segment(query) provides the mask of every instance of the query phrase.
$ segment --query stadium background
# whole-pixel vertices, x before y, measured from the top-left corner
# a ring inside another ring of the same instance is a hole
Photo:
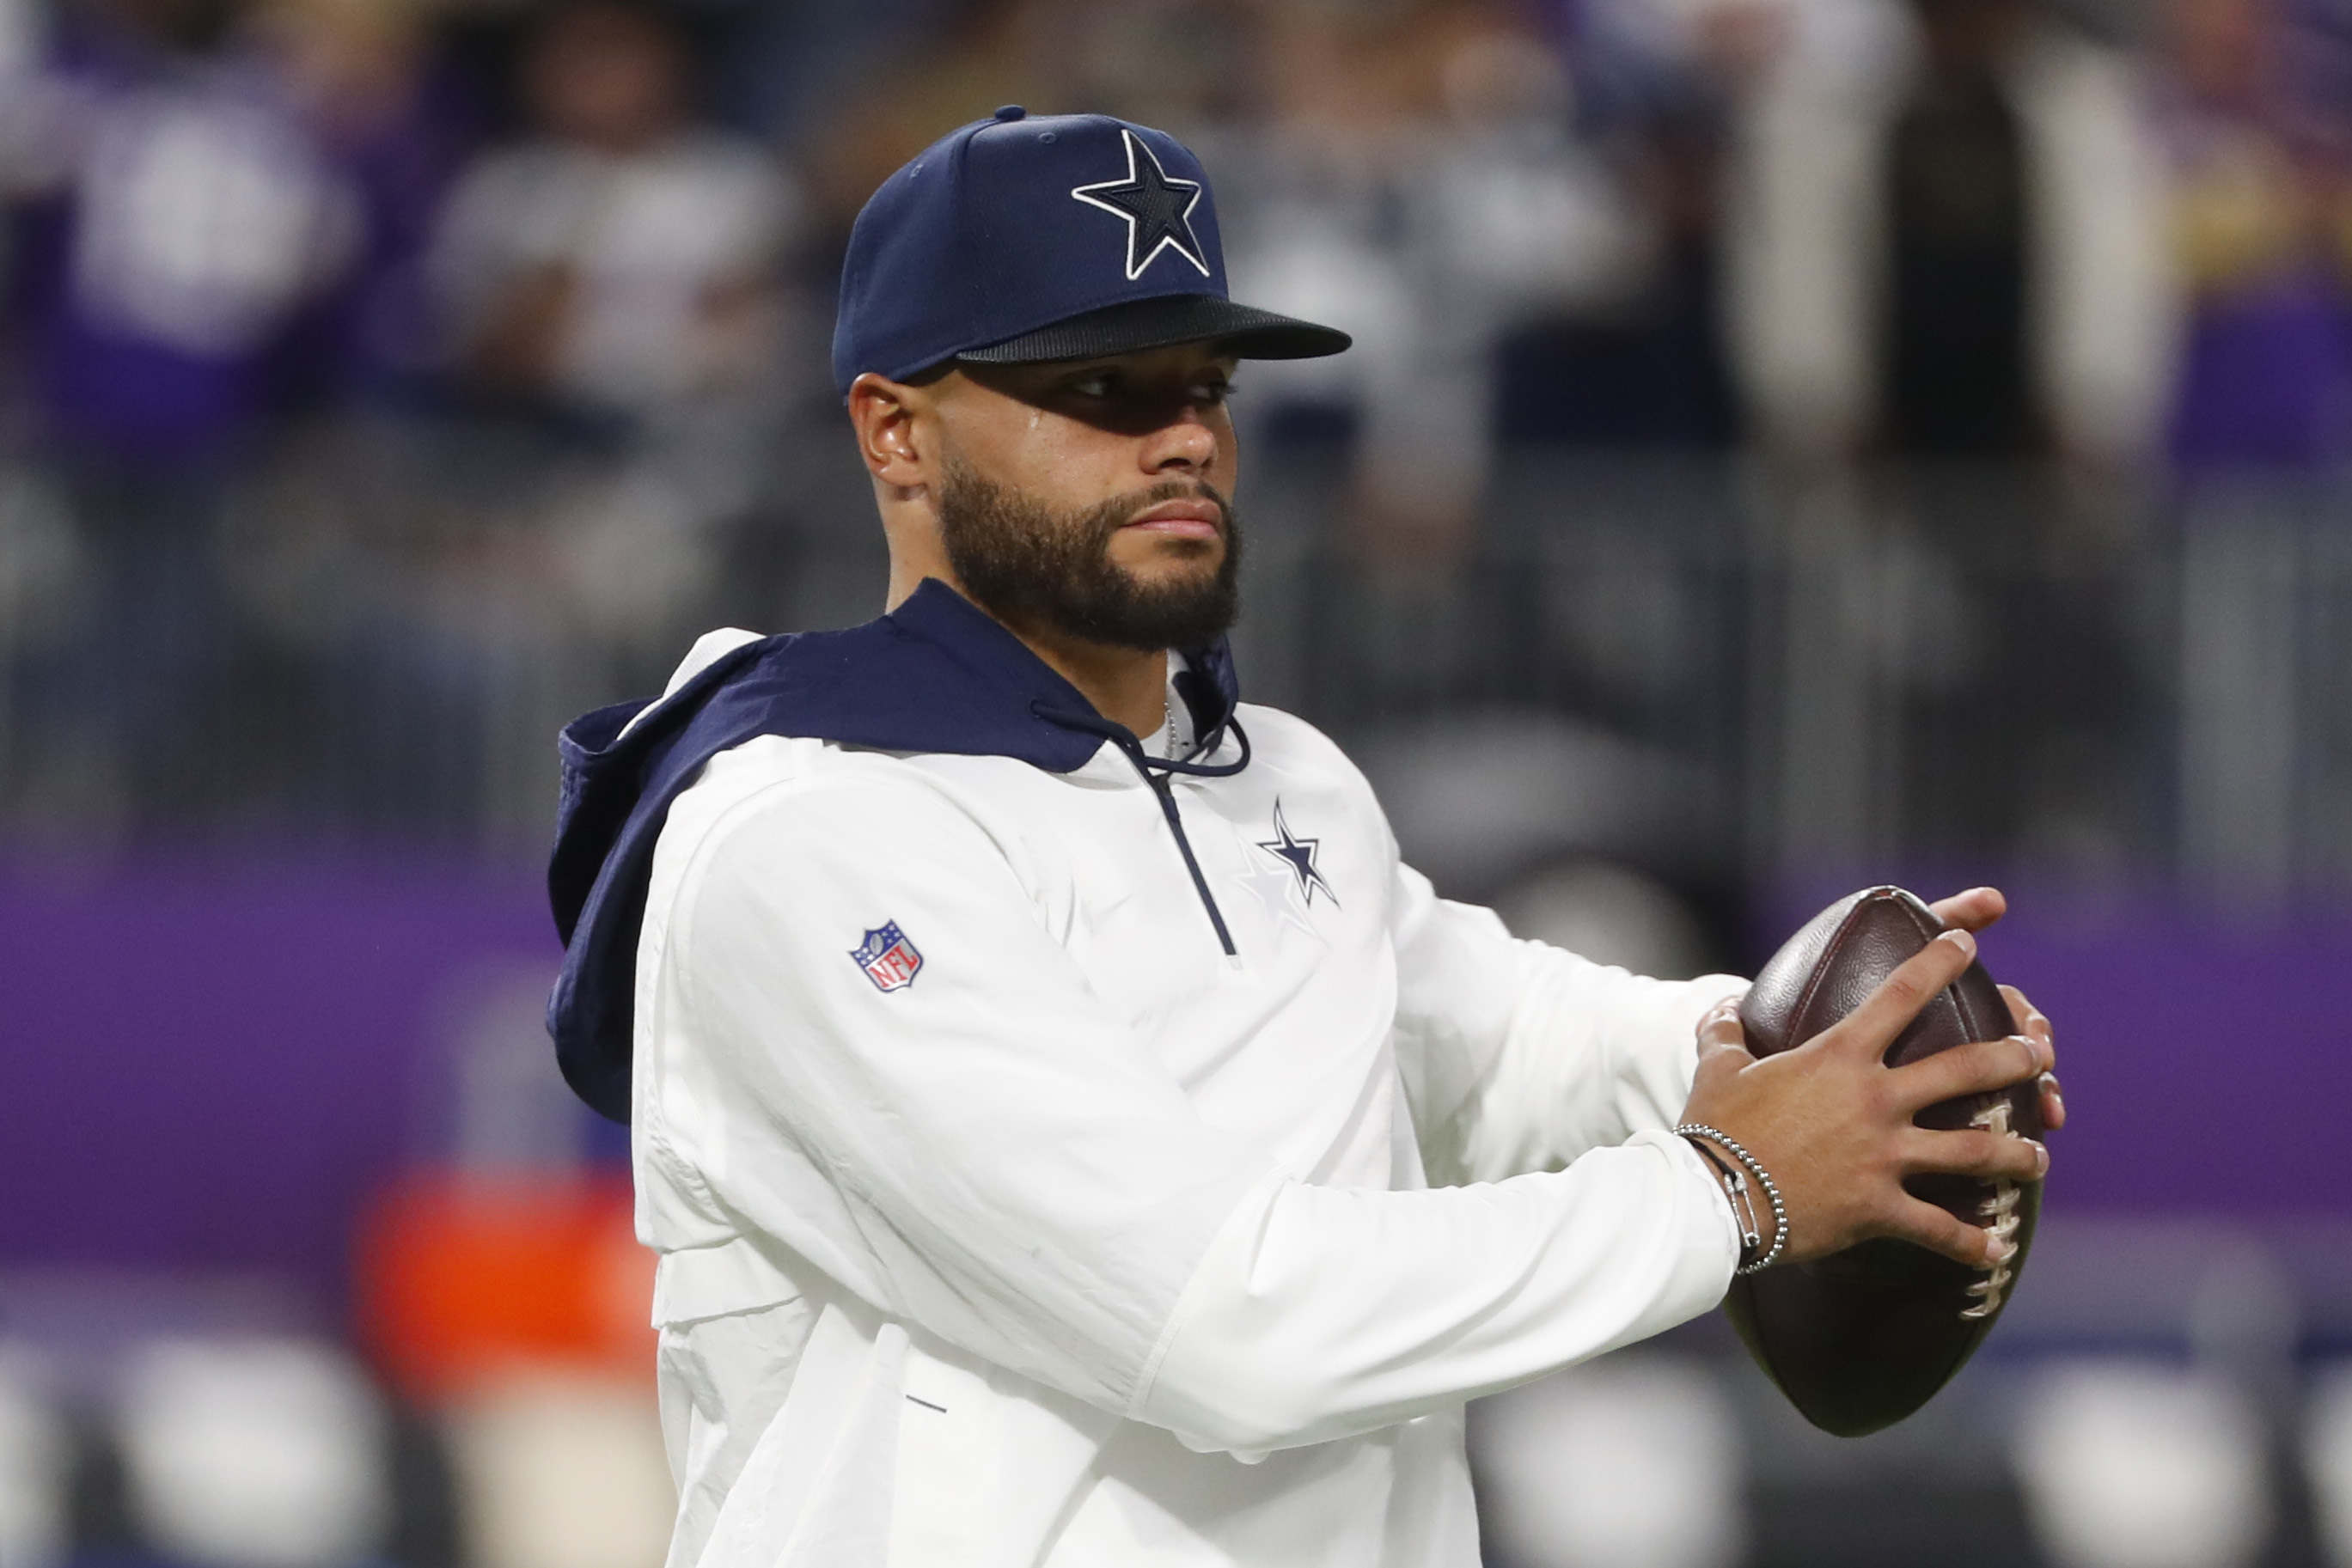
[[[537,888],[562,719],[655,685],[696,632],[849,624],[877,608],[881,545],[824,370],[836,258],[864,194],[930,137],[1003,103],[1118,111],[1185,136],[1216,175],[1237,294],[1354,331],[1343,361],[1244,367],[1247,690],[1327,727],[1374,776],[1412,861],[1529,933],[1667,974],[1748,963],[1833,893],[1890,877],[1933,893],[1998,878],[2018,905],[1986,953],[2059,1019],[2072,1107],[2034,1270],[1989,1352],[1921,1417],[1860,1443],[1802,1428],[1712,1320],[1481,1410],[1476,1451],[1497,1567],[2352,1564],[2352,1206],[2342,1174],[2352,835],[2352,11],[2331,0],[685,0],[667,8],[427,0],[5,0],[0,14],[0,1564],[651,1568],[668,1501],[652,1428],[645,1263],[626,1237],[625,1143],[563,1096],[536,1018],[557,951]]]

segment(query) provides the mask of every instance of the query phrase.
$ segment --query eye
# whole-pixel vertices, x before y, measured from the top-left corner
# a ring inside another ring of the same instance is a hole
[[[1213,405],[1222,405],[1230,400],[1239,389],[1229,377],[1219,374],[1205,379],[1195,386],[1195,394],[1199,401]]]
[[[1086,372],[1066,383],[1070,391],[1083,397],[1098,399],[1110,397],[1118,391],[1119,383],[1117,372],[1108,368]]]

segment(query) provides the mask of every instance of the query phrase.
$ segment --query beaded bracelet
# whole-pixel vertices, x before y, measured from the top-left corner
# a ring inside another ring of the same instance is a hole
[[[1745,1146],[1718,1129],[1703,1124],[1686,1123],[1674,1128],[1675,1134],[1693,1140],[1704,1139],[1717,1145],[1736,1158],[1762,1189],[1772,1209],[1775,1228],[1772,1243],[1761,1257],[1743,1261],[1735,1271],[1742,1275],[1752,1274],[1774,1265],[1785,1249],[1789,1233],[1789,1222],[1785,1202],[1777,1186],[1763,1166]],[[1760,1228],[1754,1224],[1752,1203],[1744,1225],[1744,1252],[1760,1239]],[[1735,1179],[1737,1187],[1745,1187],[1745,1182]]]

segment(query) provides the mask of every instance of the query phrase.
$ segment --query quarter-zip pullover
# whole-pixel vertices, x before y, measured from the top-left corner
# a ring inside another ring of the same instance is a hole
[[[1508,936],[1490,914],[1442,901],[1399,858],[1370,787],[1332,744],[1290,715],[1234,703],[1214,653],[1190,656],[1179,683],[1203,743],[1186,768],[1158,768],[1131,737],[1097,731],[1045,758],[1027,650],[941,587],[927,586],[905,632],[996,671],[992,719],[1033,754],[790,732],[852,728],[841,707],[709,725],[675,772],[652,755],[705,721],[648,709],[630,754],[621,716],[575,737],[575,764],[625,756],[638,794],[575,775],[570,799],[604,814],[555,880],[576,894],[587,849],[604,843],[553,1014],[577,1082],[598,1082],[599,1048],[580,1019],[624,998],[640,1236],[657,1251],[664,1414],[682,1500],[671,1568],[985,1564],[1474,1566],[1478,1550],[1459,1426],[1463,1402],[1663,1330],[1721,1299],[1738,1246],[1727,1207],[1699,1158],[1667,1132],[1689,1091],[1695,1020],[1738,981],[1652,982]],[[670,696],[706,712],[779,644],[706,638]],[[579,962],[594,926],[633,908],[631,965]],[[650,832],[637,892],[620,871],[633,832]],[[892,678],[887,653],[841,677]]]

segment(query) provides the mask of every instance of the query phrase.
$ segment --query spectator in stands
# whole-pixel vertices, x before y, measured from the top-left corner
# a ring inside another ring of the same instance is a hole
[[[2345,459],[2352,455],[2352,181],[2340,85],[2325,81],[2335,26],[2311,7],[2292,12],[2263,0],[2175,0],[2167,16],[2163,114],[2173,181],[2174,235],[2190,303],[2169,433],[2180,518],[2181,603],[2179,719],[2182,859],[2192,877],[2237,897],[2283,894],[2310,873],[2296,851],[2337,813],[2311,785],[2326,748],[2312,738],[2340,732],[2346,715],[2339,659],[2330,658],[2325,594],[2343,539]]]
[[[813,197],[829,247],[838,255],[858,212],[884,179],[939,136],[1011,101],[1042,112],[1118,107],[1090,102],[1069,78],[1078,52],[1070,45],[1089,31],[1090,12],[1123,13],[1130,8],[1118,0],[975,0],[950,6],[899,0],[896,5],[860,8],[873,13],[877,33],[897,26],[897,49],[870,51],[823,100],[829,112],[808,127],[807,152]],[[924,13],[912,19],[891,11]]]
[[[315,325],[311,385],[331,407],[348,400],[415,402],[433,370],[433,323],[424,267],[433,234],[454,182],[478,135],[481,115],[435,66],[429,37],[415,0],[263,0],[254,29],[287,98],[356,196],[361,216],[352,265]]]
[[[2286,29],[2270,0],[2177,0],[2168,17],[2164,125],[2173,173],[2174,234],[2191,304],[2169,437],[2175,459],[2189,469],[2256,465],[2315,468],[2352,455],[2352,299],[2345,282],[2352,256],[2352,183],[2342,125],[2330,125],[2294,91],[2281,60]]]
[[[2127,633],[2137,558],[2117,499],[2158,443],[2168,385],[2175,308],[2161,158],[2137,71],[2122,52],[2091,38],[2039,0],[1793,0],[1782,6],[1781,47],[1745,89],[1729,298],[1738,366],[1759,431],[1771,449],[1813,480],[1807,518],[1866,517],[1872,526],[1814,555],[1790,591],[1864,607],[1846,614],[1852,667],[1897,718],[1893,757],[1905,833],[1948,852],[2015,852],[2104,862],[2121,852],[2137,800],[2140,677]]]
[[[683,403],[740,395],[758,384],[774,359],[775,263],[795,216],[795,195],[772,159],[758,146],[697,122],[689,95],[689,52],[677,25],[650,5],[590,0],[554,11],[528,44],[522,86],[536,135],[484,158],[461,183],[439,240],[438,271],[450,308],[459,365],[480,386],[558,401],[582,410],[645,417]]]
[[[1729,40],[1720,36],[1725,21],[1750,19],[1747,12],[1701,13],[1696,17],[1650,0],[1549,0],[1571,67],[1572,113],[1580,142],[1607,163],[1633,228],[1644,240],[1638,266],[1624,269],[1613,287],[1566,301],[1509,335],[1500,348],[1496,433],[1502,443],[1617,451],[1665,450],[1686,457],[1727,447],[1738,435],[1738,413],[1723,339],[1721,298],[1722,190],[1728,152],[1727,99],[1717,69]],[[1689,23],[1713,21],[1713,34]]]
[[[78,18],[45,92],[46,132],[14,145],[35,161],[11,172],[16,204],[16,305],[38,450],[57,463],[85,566],[75,626],[47,659],[29,662],[28,727],[52,738],[44,789],[68,810],[144,830],[202,809],[221,781],[194,775],[205,728],[216,721],[236,637],[216,537],[229,489],[254,456],[271,409],[272,373],[289,330],[341,272],[352,249],[353,199],[238,33],[239,7],[226,0],[117,0]]]
[[[1765,434],[1782,452],[1813,460],[1853,457],[1873,444],[1893,455],[2016,458],[2052,452],[2098,469],[2126,461],[2150,446],[2167,388],[2172,309],[2160,168],[2132,71],[2125,60],[2026,0],[1824,0],[1785,7],[1784,47],[1746,93],[1730,298],[1739,372]]]
[[[1228,226],[1248,242],[1231,257],[1235,278],[1273,307],[1337,322],[1355,335],[1357,349],[1340,361],[1255,368],[1240,407],[1265,434],[1317,427],[1353,439],[1358,483],[1345,511],[1354,543],[1377,560],[1397,565],[1455,551],[1465,543],[1492,454],[1495,344],[1514,325],[1570,303],[1620,294],[1648,265],[1651,237],[1608,169],[1569,135],[1566,73],[1552,47],[1499,8],[1440,0],[1421,0],[1369,13],[1295,2],[1268,7],[1257,56],[1266,99],[1263,129],[1222,151],[1220,196],[1238,213]]]
[[[700,120],[692,99],[690,42],[672,13],[633,0],[580,0],[550,12],[526,41],[520,81],[533,131],[523,142],[488,153],[461,180],[441,228],[434,262],[459,384],[498,404],[551,414],[582,453],[541,519],[551,607],[650,649],[663,646],[719,567],[721,531],[754,501],[789,313],[779,267],[799,215],[795,188],[766,148]]]

